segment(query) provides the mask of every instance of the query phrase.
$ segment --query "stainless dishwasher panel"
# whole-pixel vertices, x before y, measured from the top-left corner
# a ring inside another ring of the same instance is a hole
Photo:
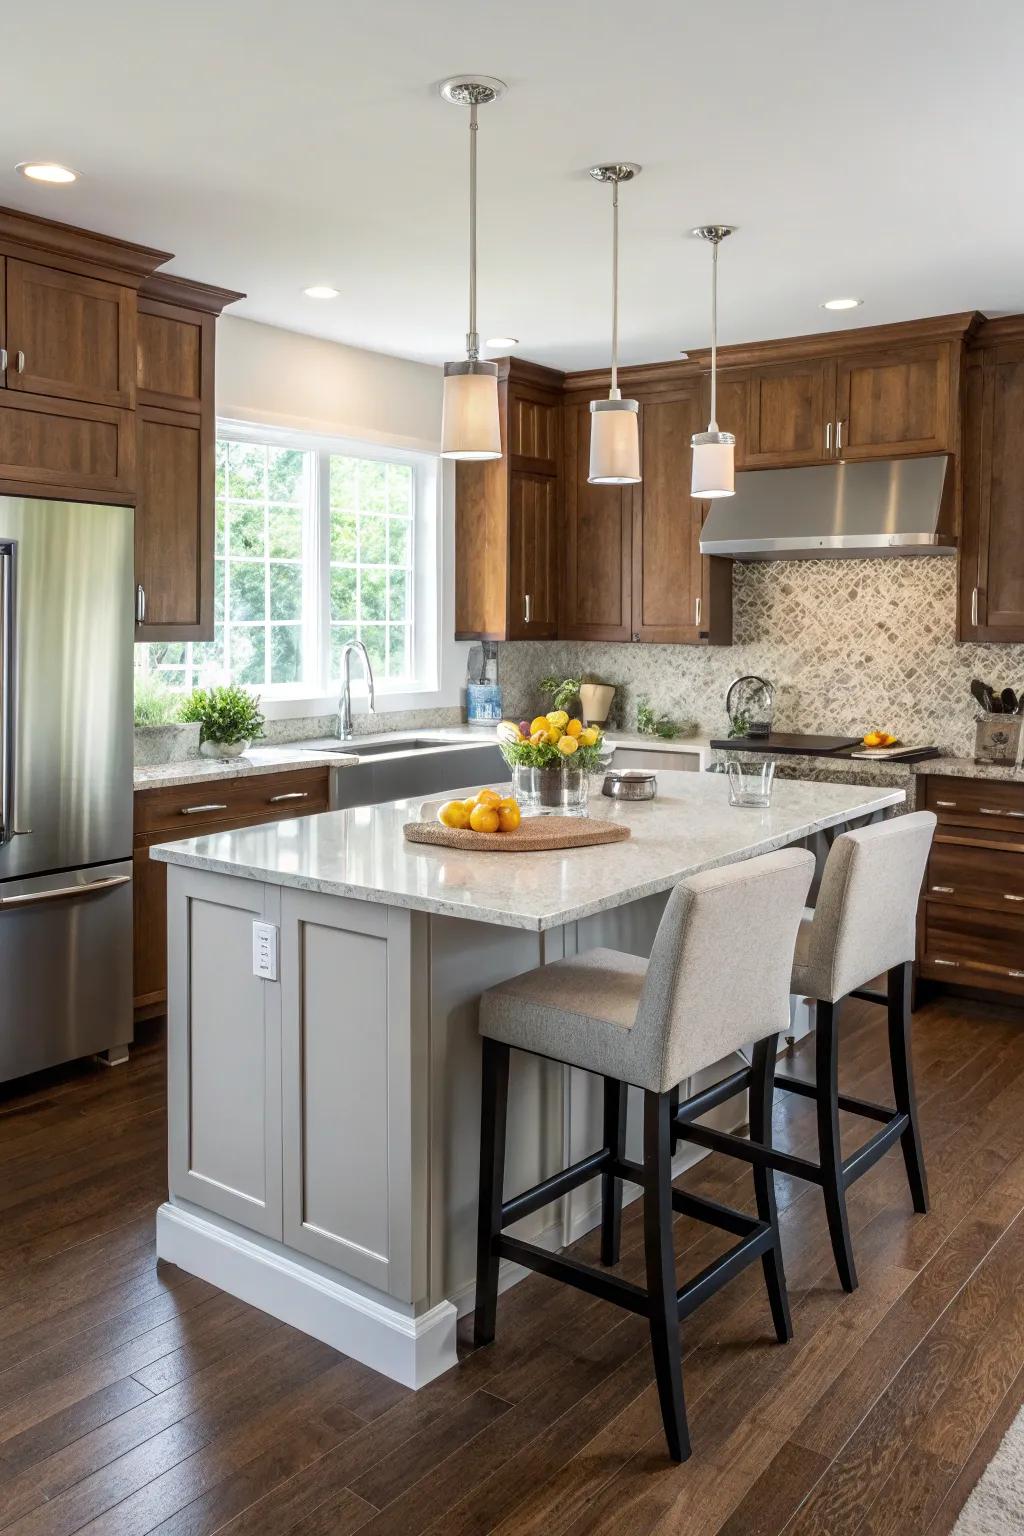
[[[5,882],[0,888],[0,1082],[131,1041],[132,1035],[132,865],[131,860]]]

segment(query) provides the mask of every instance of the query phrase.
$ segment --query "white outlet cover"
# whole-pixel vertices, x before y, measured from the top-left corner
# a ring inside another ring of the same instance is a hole
[[[254,921],[252,926],[253,938],[253,974],[260,978],[275,981],[277,977],[278,928],[273,924],[258,921]]]

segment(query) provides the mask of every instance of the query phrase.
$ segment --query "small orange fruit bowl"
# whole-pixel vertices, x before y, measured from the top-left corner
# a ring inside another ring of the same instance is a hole
[[[517,830],[521,821],[521,811],[517,800],[511,796],[503,796],[495,789],[486,788],[468,800],[449,800],[438,808],[437,819],[442,825],[457,830],[471,830],[479,833],[499,835]]]

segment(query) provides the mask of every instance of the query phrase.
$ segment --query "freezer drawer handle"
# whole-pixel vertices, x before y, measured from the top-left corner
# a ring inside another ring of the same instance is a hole
[[[180,808],[180,814],[185,815],[189,815],[214,812],[227,810],[227,805],[220,803],[204,803]]]
[[[268,804],[275,804],[289,801],[302,800],[309,798],[308,792],[291,792],[277,794],[268,798]]]
[[[1013,819],[1024,819],[1024,811],[1001,808],[979,807],[979,813],[988,816],[1001,816]]]
[[[15,703],[16,670],[15,663],[15,546],[13,542],[0,543],[0,689],[0,848],[14,837],[15,738],[16,734]]]
[[[82,884],[0,898],[0,908],[22,907],[59,899],[89,895],[130,883],[131,875],[120,875]]]

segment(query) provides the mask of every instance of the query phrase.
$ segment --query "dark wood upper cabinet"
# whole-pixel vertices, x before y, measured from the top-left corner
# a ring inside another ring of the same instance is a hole
[[[137,641],[213,639],[214,632],[215,450],[214,366],[216,317],[225,306],[242,295],[159,273],[142,287],[138,301],[138,488],[135,529],[135,566],[137,589]]]
[[[836,369],[836,456],[849,460],[952,451],[955,447],[958,348],[946,341],[926,346],[897,348],[840,358]]]
[[[960,573],[960,638],[981,641],[1024,642],[1024,319],[1015,316],[1013,321],[991,321],[985,344],[970,356],[966,373],[964,408],[963,539]]]
[[[456,466],[456,639],[551,639],[557,634],[561,474],[561,373],[512,359],[500,363],[499,396],[503,459],[480,462],[460,461]]]
[[[562,583],[559,634],[562,638],[625,641],[632,637],[632,486],[589,485],[590,410],[588,401],[565,407],[565,469]]]
[[[6,323],[9,357],[7,387],[28,393],[130,409],[135,403],[136,308],[133,288],[31,262],[8,258],[6,265]]]
[[[745,438],[740,427],[731,428],[743,443],[743,463],[746,468],[786,467],[824,462],[833,456],[834,409],[836,366],[833,358],[811,358],[804,361],[771,363],[747,371],[747,408]],[[719,409],[720,426],[725,418]]]

